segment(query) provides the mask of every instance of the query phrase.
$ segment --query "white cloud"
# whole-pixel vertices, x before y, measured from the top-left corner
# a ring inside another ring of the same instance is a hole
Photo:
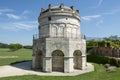
[[[102,13],[102,15],[112,15],[117,13],[120,12],[120,9],[115,9],[108,12]]]
[[[16,27],[14,28],[26,30],[32,30],[30,29],[34,28],[34,26],[30,24],[22,23],[14,23],[13,25]]]
[[[29,31],[35,28],[37,28],[38,23],[37,25],[36,22],[37,21],[31,21],[27,22],[16,22],[12,23],[11,21],[11,23],[3,24],[1,25],[5,27],[2,27],[2,29],[13,31],[17,31],[24,30]]]
[[[99,2],[97,6],[97,7],[101,6],[101,5],[103,1],[104,0],[99,0]]]
[[[16,20],[20,19],[20,16],[19,16],[12,14],[6,14],[9,18],[16,19]]]
[[[3,12],[11,12],[15,10],[4,8],[0,8],[0,12],[2,13]]]
[[[92,15],[90,16],[82,16],[81,18],[84,20],[89,21],[93,19],[95,19],[101,17],[101,15]]]
[[[0,8],[0,15],[5,14],[11,12],[15,11],[14,10],[5,8]]]
[[[101,20],[97,22],[96,25],[96,26],[100,26],[103,22],[103,20]]]
[[[1,11],[0,14],[1,15],[2,15]]]
[[[90,8],[97,8],[101,6],[103,2],[103,0],[99,0],[99,2],[94,6]]]
[[[27,10],[24,10],[22,13],[22,15],[28,14],[31,13]]]

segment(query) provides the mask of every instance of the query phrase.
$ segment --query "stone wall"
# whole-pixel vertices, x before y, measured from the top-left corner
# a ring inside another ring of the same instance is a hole
[[[89,52],[89,53],[97,55],[106,56],[113,57],[120,58],[120,48],[112,47],[98,47],[91,49]]]

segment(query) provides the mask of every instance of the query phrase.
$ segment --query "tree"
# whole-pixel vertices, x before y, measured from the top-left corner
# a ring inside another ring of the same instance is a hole
[[[0,43],[0,48],[8,48],[9,47],[8,44],[2,43]]]
[[[23,47],[23,48],[28,49],[32,49],[32,46],[28,45],[24,46]]]
[[[115,41],[119,41],[120,39],[120,37],[116,36],[118,35],[112,35],[108,37],[103,38],[105,39],[103,40],[108,40]]]
[[[20,44],[10,44],[9,47],[10,50],[15,51],[22,48],[22,45]]]

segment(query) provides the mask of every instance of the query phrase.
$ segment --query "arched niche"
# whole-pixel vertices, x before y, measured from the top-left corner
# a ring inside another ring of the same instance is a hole
[[[63,73],[64,69],[64,53],[60,50],[56,50],[52,52],[52,71],[57,71],[61,72],[62,71]]]
[[[75,50],[73,54],[73,58],[74,56],[73,61],[74,65],[73,66],[74,69],[82,69],[82,54],[80,50]]]
[[[36,69],[42,69],[42,57],[43,59],[42,51],[41,50],[37,50],[36,53],[35,57],[36,55],[35,63],[36,61]]]

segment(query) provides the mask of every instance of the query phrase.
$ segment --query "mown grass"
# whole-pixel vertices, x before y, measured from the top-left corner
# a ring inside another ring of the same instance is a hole
[[[93,72],[91,72],[79,75],[75,76],[45,76],[31,75],[17,76],[12,77],[0,78],[0,80],[120,80],[120,75],[119,77],[120,73],[120,68],[115,68],[117,69],[113,72],[106,72],[106,70],[103,66],[98,64],[94,64],[95,68],[95,71]]]
[[[111,72],[107,72],[105,68],[104,69],[103,65],[95,63],[94,62],[95,71],[79,75],[75,76],[44,76],[32,75],[16,76],[10,77],[0,78],[0,80],[120,80],[120,68],[116,68],[115,70]],[[32,53],[32,50],[26,49],[21,49],[17,51],[13,52],[9,51],[9,49],[0,49],[0,56],[18,56],[18,58],[14,58],[10,59],[11,58],[4,59],[0,59],[0,65],[8,65],[12,63],[19,62],[17,61],[31,60],[32,56],[31,57]]]
[[[17,58],[0,58],[0,66],[7,65],[9,65],[13,63],[24,61],[31,60],[32,58],[32,50],[30,49],[22,49],[15,51],[10,51],[9,49],[1,48],[0,49],[0,56],[17,56]]]

